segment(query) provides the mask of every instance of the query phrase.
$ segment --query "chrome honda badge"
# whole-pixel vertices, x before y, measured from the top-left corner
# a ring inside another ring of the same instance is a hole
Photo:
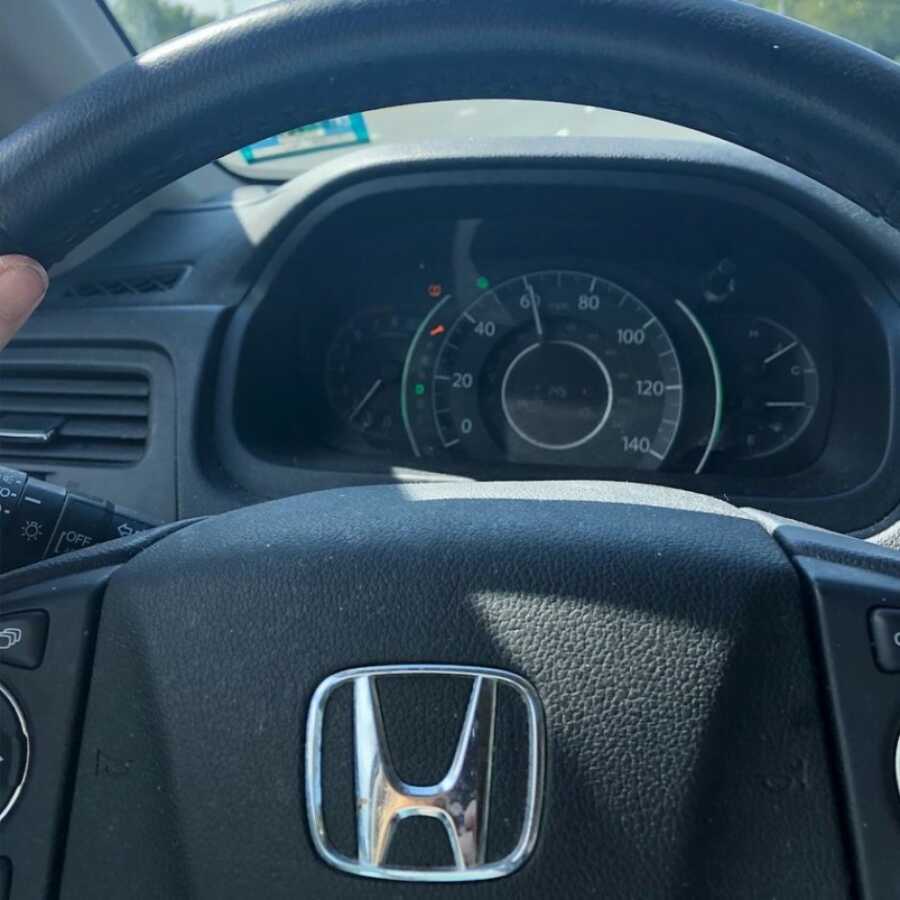
[[[320,684],[311,701],[307,723],[306,768],[306,801],[314,846],[325,861],[344,872],[372,878],[427,882],[454,882],[492,879],[510,874],[525,862],[535,845],[539,825],[544,771],[544,734],[542,708],[533,687],[521,677],[501,670],[476,667],[433,665],[399,665],[351,669],[334,674]],[[378,679],[389,676],[466,679],[472,683],[467,708],[450,769],[438,783],[425,786],[407,784],[398,776],[385,730],[378,690]],[[527,771],[523,771],[521,797],[503,799],[522,802],[521,831],[512,850],[500,859],[488,860],[487,853],[495,745],[495,724],[498,689],[503,687],[523,705],[527,722]],[[353,695],[353,746],[345,749],[355,757],[356,858],[337,851],[327,835],[323,805],[323,726],[328,704],[336,689],[351,684]],[[436,819],[444,826],[454,861],[454,866],[391,866],[388,861],[391,842],[399,821],[418,816]]]

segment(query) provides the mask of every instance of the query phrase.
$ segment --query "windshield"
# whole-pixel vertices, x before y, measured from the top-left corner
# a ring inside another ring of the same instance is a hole
[[[666,123],[609,110],[546,102],[487,100],[472,100],[417,105],[372,111],[362,111],[316,123],[298,123],[296,128],[237,151],[222,159],[223,164],[245,177],[281,180],[287,179],[319,163],[367,144],[444,137],[475,137],[586,136],[607,137],[630,136],[662,136],[672,138],[711,139],[698,133]],[[900,0],[745,0],[776,13],[793,17],[861,44],[893,60],[900,61]],[[191,30],[265,4],[271,0],[106,0],[106,6],[135,50],[142,51]]]

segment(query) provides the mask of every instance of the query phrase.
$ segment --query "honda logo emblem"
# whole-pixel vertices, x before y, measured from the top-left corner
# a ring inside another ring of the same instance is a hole
[[[544,734],[541,704],[532,686],[521,677],[501,670],[466,666],[410,665],[351,669],[334,674],[321,683],[312,698],[307,721],[306,769],[306,803],[314,846],[325,861],[343,871],[367,877],[408,881],[453,882],[491,879],[510,874],[524,863],[534,847],[539,823],[544,763]],[[438,783],[425,786],[406,784],[397,773],[386,734],[379,697],[378,679],[386,676],[465,678],[471,685],[467,708],[449,770]],[[528,732],[527,772],[523,772],[521,832],[512,850],[499,860],[486,859],[495,741],[495,722],[498,688],[505,686],[523,704]],[[323,728],[328,701],[339,687],[352,685],[354,746],[346,749],[354,754],[357,852],[355,858],[336,850],[326,832],[323,804]],[[390,866],[387,857],[396,828],[401,820],[419,816],[436,819],[443,825],[452,852],[453,866]]]

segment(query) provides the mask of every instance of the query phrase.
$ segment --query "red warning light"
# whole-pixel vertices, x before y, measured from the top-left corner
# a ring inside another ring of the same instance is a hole
[[[427,290],[430,297],[436,299],[441,296],[443,291],[443,287],[441,283],[433,283],[429,285]]]
[[[438,336],[446,331],[445,326],[440,324],[430,330],[429,334],[432,336]]]

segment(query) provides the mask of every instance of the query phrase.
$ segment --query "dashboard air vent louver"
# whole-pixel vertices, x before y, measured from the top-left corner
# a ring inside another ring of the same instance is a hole
[[[170,291],[176,288],[188,273],[188,266],[171,266],[151,269],[83,276],[64,288],[63,298],[80,298],[111,297],[127,295],[139,295]]]
[[[0,361],[0,461],[42,461],[72,464],[100,464],[127,465],[139,461],[145,452],[149,430],[150,381],[144,373],[87,367],[75,369],[61,365],[14,363]]]

